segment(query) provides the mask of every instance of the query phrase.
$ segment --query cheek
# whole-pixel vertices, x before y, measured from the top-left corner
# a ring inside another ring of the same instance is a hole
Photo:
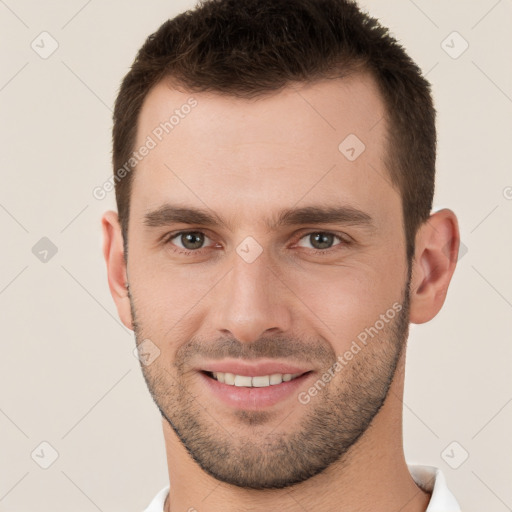
[[[388,255],[373,259],[362,264],[339,267],[319,268],[316,272],[306,271],[294,275],[288,273],[287,281],[294,284],[290,287],[304,304],[303,312],[308,322],[326,335],[327,339],[331,339],[333,346],[338,353],[344,351],[359,334],[376,323],[394,304],[401,303],[406,276],[406,265],[398,251],[390,251]]]
[[[137,258],[135,254],[129,263],[130,290],[134,304],[137,322],[147,337],[153,337],[157,340],[181,340],[193,335],[192,324],[197,327],[199,319],[198,315],[202,309],[201,302],[205,300],[219,278],[220,272],[212,267],[207,271],[200,271],[198,266],[188,265],[178,268],[167,263],[157,264],[149,258]]]

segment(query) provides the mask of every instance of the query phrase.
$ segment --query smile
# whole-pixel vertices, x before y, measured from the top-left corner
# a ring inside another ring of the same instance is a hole
[[[207,374],[219,382],[232,386],[241,387],[266,387],[280,384],[283,382],[288,382],[302,375],[301,373],[292,374],[288,373],[283,374],[277,373],[266,375],[252,376],[238,375],[226,372],[207,372]]]

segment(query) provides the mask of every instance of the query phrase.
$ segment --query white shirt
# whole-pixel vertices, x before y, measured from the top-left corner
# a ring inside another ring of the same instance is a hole
[[[425,512],[461,512],[460,506],[450,491],[448,490],[445,478],[441,470],[433,466],[413,465],[409,464],[408,467],[412,477],[416,484],[426,491],[431,493],[431,498]],[[163,512],[165,500],[169,492],[169,485],[158,492],[150,504],[143,512]]]

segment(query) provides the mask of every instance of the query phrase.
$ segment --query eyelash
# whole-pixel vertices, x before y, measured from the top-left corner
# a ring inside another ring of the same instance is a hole
[[[296,243],[308,236],[315,234],[325,234],[332,235],[340,241],[340,243],[324,250],[316,249],[307,249],[309,254],[316,255],[323,255],[330,254],[334,251],[341,250],[347,246],[351,245],[352,241],[347,239],[336,233],[328,231],[309,231],[311,232],[304,233],[297,239]],[[191,255],[203,254],[202,252],[209,247],[205,247],[195,250],[189,250],[180,248],[171,243],[172,240],[182,235],[197,233],[203,234],[207,238],[209,238],[206,233],[200,230],[190,230],[188,231],[179,231],[168,234],[164,239],[164,244],[173,246],[172,251],[178,254],[181,254],[186,256]],[[348,238],[346,234],[344,236]]]

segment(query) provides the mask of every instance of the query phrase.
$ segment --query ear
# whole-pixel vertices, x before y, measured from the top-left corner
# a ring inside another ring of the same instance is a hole
[[[116,305],[120,319],[127,328],[133,330],[132,319],[127,286],[128,281],[127,276],[126,262],[124,257],[123,240],[117,213],[113,211],[106,211],[102,217],[103,245],[103,252],[107,267],[108,282],[111,294]]]
[[[457,263],[460,240],[460,236],[457,219],[453,211],[445,208],[432,214],[426,222],[421,226],[416,235],[415,242],[415,253],[413,262],[410,295],[410,322],[419,324],[429,321],[437,315],[444,303],[450,282]]]

